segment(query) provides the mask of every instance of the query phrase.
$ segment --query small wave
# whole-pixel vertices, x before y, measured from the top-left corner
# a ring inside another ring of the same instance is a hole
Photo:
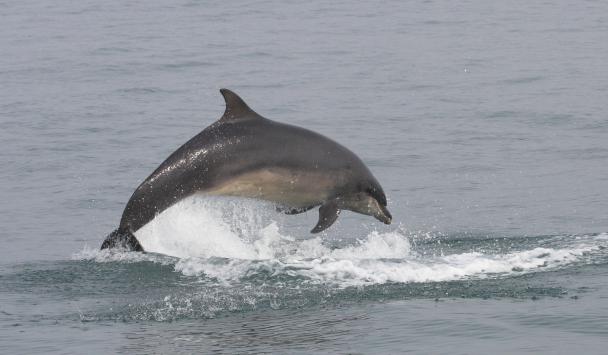
[[[123,249],[107,249],[101,250],[87,246],[85,246],[82,250],[72,255],[72,260],[88,260],[103,263],[116,262],[127,263],[150,262],[158,263],[164,265],[174,264],[176,262],[176,258],[170,256],[151,253],[146,253],[126,251]]]
[[[599,249],[598,245],[582,245],[578,247],[561,249],[541,248],[504,254],[486,254],[475,252],[456,254],[434,257],[423,257],[409,251],[409,243],[405,236],[395,233],[382,234],[374,232],[355,246],[331,250],[323,245],[319,238],[299,243],[293,253],[284,257],[258,261],[229,259],[224,263],[211,262],[207,259],[195,258],[180,259],[174,269],[188,275],[203,275],[227,282],[234,281],[259,273],[273,276],[284,275],[304,278],[310,282],[333,283],[342,287],[390,283],[437,282],[476,278],[488,278],[558,268],[574,263],[586,253]]]
[[[557,243],[525,245],[526,250],[456,251],[443,251],[438,256],[413,248],[409,235],[402,231],[383,232],[373,231],[359,239],[343,238],[351,242],[334,243],[321,237],[303,240],[280,230],[269,207],[250,200],[210,199],[193,198],[183,201],[169,209],[139,231],[136,235],[145,249],[153,253],[137,253],[85,250],[74,257],[102,262],[133,262],[148,261],[174,265],[175,271],[187,276],[195,276],[214,280],[225,285],[234,285],[240,282],[283,282],[287,279],[308,283],[320,283],[343,287],[391,283],[436,282],[470,279],[492,278],[559,268],[581,261],[590,253],[606,249],[608,234],[558,239]]]

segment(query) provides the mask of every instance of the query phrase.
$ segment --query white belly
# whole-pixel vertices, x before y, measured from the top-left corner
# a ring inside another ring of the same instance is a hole
[[[235,196],[261,199],[278,203],[292,207],[305,207],[321,203],[327,199],[336,185],[335,179],[329,175],[316,172],[293,171],[288,169],[271,168],[273,169],[261,169],[236,176],[226,180],[212,188],[203,192],[214,195]]]

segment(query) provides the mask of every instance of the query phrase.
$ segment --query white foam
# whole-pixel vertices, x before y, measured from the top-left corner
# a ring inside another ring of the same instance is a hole
[[[175,262],[175,258],[168,256],[157,254],[135,252],[131,252],[120,249],[108,249],[100,250],[97,248],[92,248],[85,246],[82,250],[72,255],[72,260],[92,260],[98,262],[115,262],[134,263],[148,261],[168,265]]]
[[[598,249],[598,245],[582,245],[578,247],[561,249],[541,248],[505,254],[487,254],[473,252],[433,257],[423,257],[411,253],[407,238],[396,232],[382,234],[374,232],[355,246],[332,250],[323,245],[319,238],[301,242],[293,242],[290,246],[293,250],[288,254],[260,260],[250,260],[232,259],[225,263],[212,262],[208,259],[190,258],[180,260],[174,268],[187,275],[205,275],[225,282],[236,281],[241,278],[263,270],[276,274],[284,274],[304,277],[312,281],[325,283],[330,282],[345,286],[351,286],[392,282],[431,282],[457,280],[467,278],[485,278],[500,275],[546,270],[567,265],[578,260],[584,253]]]
[[[414,282],[445,281],[469,278],[482,278],[552,269],[574,263],[588,252],[597,250],[608,243],[607,234],[569,240],[567,244],[555,248],[543,247],[503,254],[469,252],[435,256],[419,255],[413,251],[408,237],[399,231],[384,233],[372,232],[348,246],[336,249],[329,248],[321,237],[302,240],[281,232],[277,224],[268,216],[274,216],[268,205],[261,206],[256,201],[223,199],[207,199],[193,198],[181,202],[163,213],[137,233],[137,237],[147,251],[178,257],[174,270],[187,275],[199,275],[214,278],[223,283],[232,283],[257,273],[303,277],[311,282],[328,283],[346,286],[395,282]],[[99,252],[86,251],[75,257],[94,259],[98,261],[128,261],[151,260],[157,262],[168,261],[152,254]]]
[[[142,247],[147,251],[184,258],[189,257],[217,257],[243,259],[255,259],[266,257],[264,253],[269,251],[263,249],[257,250],[250,241],[258,239],[265,234],[262,226],[264,218],[267,214],[269,206],[252,200],[241,200],[221,198],[203,198],[193,197],[181,201],[177,204],[168,209],[142,228],[135,234]]]

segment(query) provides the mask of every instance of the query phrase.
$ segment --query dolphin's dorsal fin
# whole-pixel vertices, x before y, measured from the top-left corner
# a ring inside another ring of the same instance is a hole
[[[226,106],[225,111],[223,115],[220,119],[220,121],[225,122],[238,121],[246,119],[261,117],[246,104],[237,94],[230,90],[224,88],[219,90],[223,96],[225,100]]]

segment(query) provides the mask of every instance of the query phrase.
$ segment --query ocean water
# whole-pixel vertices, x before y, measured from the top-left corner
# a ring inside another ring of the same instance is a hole
[[[318,2],[128,1],[0,1],[0,352],[9,354],[56,353],[481,353],[605,353],[608,342],[608,14],[606,1],[530,1]],[[367,216],[344,212],[333,227],[320,235],[308,234],[318,217],[315,210],[296,216],[279,215],[270,204],[250,200],[196,197],[179,202],[136,234],[149,254],[98,250],[103,240],[118,224],[124,205],[137,185],[176,148],[220,117],[225,106],[218,90],[224,86],[237,92],[259,113],[271,119],[309,128],[332,138],[356,152],[375,174],[387,193],[394,223],[388,227]]]

